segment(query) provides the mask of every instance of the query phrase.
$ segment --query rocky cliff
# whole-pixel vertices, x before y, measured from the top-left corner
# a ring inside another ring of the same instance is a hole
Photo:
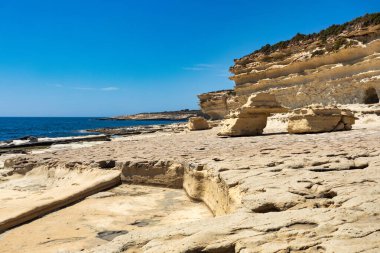
[[[202,109],[203,113],[207,114],[211,119],[220,119],[227,115],[229,111],[227,103],[227,99],[234,96],[235,94],[233,90],[221,90],[223,91],[218,91],[197,95],[200,100],[200,105]]]
[[[302,107],[313,103],[330,104],[378,103],[380,94],[380,12],[363,16],[341,25],[333,25],[328,28],[317,33],[306,35],[298,34],[291,39],[272,45],[267,45],[242,58],[234,60],[235,64],[229,69],[233,75],[229,78],[235,82],[234,90],[207,93],[199,95],[202,111],[214,118],[223,118],[229,110],[238,108],[245,103],[249,95],[264,91],[269,91],[275,95],[277,99],[282,105],[292,108]]]

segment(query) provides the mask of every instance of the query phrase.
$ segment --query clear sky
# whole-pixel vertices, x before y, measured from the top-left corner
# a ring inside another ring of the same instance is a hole
[[[0,0],[0,116],[108,116],[141,112],[198,108],[196,94],[233,87],[233,82],[228,80],[228,69],[233,63],[233,59],[241,57],[266,44],[288,39],[298,32],[305,33],[316,32],[335,23],[343,23],[361,15],[380,11],[380,0],[269,0],[265,1],[243,0],[86,0]]]

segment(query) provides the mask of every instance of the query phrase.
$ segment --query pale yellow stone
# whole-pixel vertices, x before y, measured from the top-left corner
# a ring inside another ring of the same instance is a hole
[[[354,116],[351,111],[345,110],[341,110],[334,106],[330,106],[326,107],[314,105],[306,108],[294,110],[290,116],[289,114],[288,129],[288,133],[315,133],[337,131],[346,130],[350,130],[355,122]]]
[[[268,93],[260,93],[252,95],[248,100],[247,103],[243,105],[240,109],[231,112],[223,122],[223,126],[221,130],[218,134],[220,136],[229,136],[233,137],[240,136],[250,136],[259,135],[263,133],[263,129],[267,126],[267,118],[271,115],[269,114],[286,112],[289,110],[283,107],[276,101],[276,97],[272,94]]]
[[[202,117],[190,117],[188,123],[188,127],[190,131],[205,130],[210,128],[210,126],[206,119]]]
[[[266,126],[267,122],[267,115],[265,114],[255,114],[248,118],[234,118],[226,119],[223,123],[223,125],[221,131],[217,134],[220,136],[249,136],[258,135],[262,134],[263,130]]]

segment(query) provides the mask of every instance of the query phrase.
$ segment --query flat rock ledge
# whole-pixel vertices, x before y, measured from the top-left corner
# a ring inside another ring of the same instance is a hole
[[[89,252],[216,252],[220,253],[235,252],[243,253],[256,252],[380,252],[380,218],[380,131],[378,127],[364,128],[343,132],[301,135],[279,134],[265,134],[261,136],[223,139],[216,136],[220,128],[145,138],[127,138],[122,141],[114,141],[87,148],[34,155],[28,155],[8,161],[8,173],[0,179],[5,182],[12,173],[30,173],[36,168],[43,166],[50,168],[65,166],[71,170],[90,168],[107,171],[119,171],[121,180],[129,183],[150,184],[184,189],[191,198],[202,200],[216,217],[148,230],[140,229],[117,237],[103,245],[84,251]]]

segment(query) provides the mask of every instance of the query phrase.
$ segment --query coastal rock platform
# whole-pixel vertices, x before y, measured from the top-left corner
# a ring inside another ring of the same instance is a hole
[[[202,131],[186,131],[179,133],[132,136],[82,149],[57,151],[17,157],[5,162],[5,168],[10,174],[1,176],[0,187],[9,189],[8,185],[18,184],[14,178],[24,168],[28,168],[27,175],[42,168],[67,168],[71,171],[91,169],[107,173],[118,173],[120,180],[132,184],[143,184],[174,188],[182,188],[192,199],[201,201],[207,205],[214,217],[203,216],[196,219],[133,230],[119,234],[110,241],[86,245],[84,252],[223,252],[380,252],[380,247],[380,143],[379,116],[371,116],[372,124],[365,124],[360,119],[351,131],[298,135],[287,134],[281,128],[272,129],[270,121],[262,136],[234,138],[222,138],[217,136],[220,127]],[[60,249],[64,252],[76,252],[64,244]],[[0,248],[7,246],[3,234],[0,238]],[[31,223],[4,232],[10,233]],[[14,194],[9,192],[8,196],[1,195],[2,200]],[[85,200],[73,206],[84,204]],[[129,219],[126,211],[124,219]],[[62,184],[61,189],[69,186]],[[19,237],[20,243],[25,239]]]
[[[123,184],[109,190],[100,192],[89,197],[76,204],[69,206],[11,230],[2,234],[0,244],[2,253],[25,252],[24,248],[30,253],[67,252],[78,251],[106,243],[119,236],[124,235],[136,230],[148,230],[165,226],[171,226],[180,222],[189,222],[205,218],[213,217],[211,213],[202,203],[190,201],[183,190],[145,186]]]

